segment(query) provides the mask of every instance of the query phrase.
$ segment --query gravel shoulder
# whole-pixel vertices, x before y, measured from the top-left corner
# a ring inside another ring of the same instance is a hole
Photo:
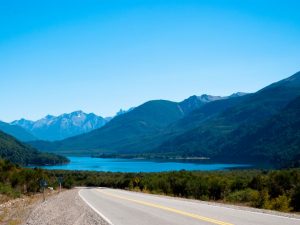
[[[58,194],[51,197],[44,202],[39,203],[35,207],[31,212],[28,218],[23,224],[24,225],[80,225],[107,225],[106,221],[104,220],[87,205],[80,197],[78,193],[79,189],[74,189],[72,190],[64,191]]]

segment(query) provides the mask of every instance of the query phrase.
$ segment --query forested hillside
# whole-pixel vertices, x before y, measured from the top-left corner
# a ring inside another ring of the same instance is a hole
[[[0,131],[0,158],[6,159],[12,162],[22,165],[46,165],[50,164],[52,165],[56,164],[65,163],[69,161],[64,157],[49,153],[41,152],[29,146],[22,143],[11,136],[4,133]]]
[[[282,111],[265,122],[261,124],[256,124],[250,127],[243,126],[230,135],[230,140],[227,145],[223,147],[222,151],[229,157],[244,159],[248,158],[270,160],[279,166],[290,167],[300,167],[300,96],[286,106]]]
[[[278,161],[281,161],[285,159],[284,155],[288,156],[292,152],[297,155],[300,147],[298,142],[293,142],[293,146],[289,144],[290,139],[296,139],[299,129],[296,118],[294,122],[292,134],[288,127],[283,127],[275,132],[262,132],[256,127],[267,126],[266,123],[272,123],[276,126],[284,126],[280,120],[281,117],[294,118],[300,117],[299,112],[296,106],[297,101],[288,106],[286,106],[300,95],[300,72],[289,78],[273,84],[253,94],[242,97],[241,101],[231,107],[227,108],[223,111],[215,116],[201,123],[196,127],[188,129],[183,133],[171,138],[163,143],[151,153],[166,155],[173,155],[198,156],[222,159],[226,159],[230,158],[233,162],[252,158],[265,161],[270,159],[275,164],[279,163],[274,160],[279,154],[283,158]],[[263,139],[260,139],[259,132],[264,133]],[[256,156],[265,154],[265,157],[257,158]],[[249,140],[250,135],[255,139]],[[285,113],[285,107],[290,108],[288,109]],[[201,118],[201,116],[196,116],[196,118]],[[243,136],[248,138],[241,139]],[[188,124],[188,120],[184,125]]]

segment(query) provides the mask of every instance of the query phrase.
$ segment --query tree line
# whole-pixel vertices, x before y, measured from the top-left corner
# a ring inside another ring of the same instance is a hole
[[[221,171],[206,172],[184,171],[153,173],[123,173],[101,172],[44,170],[36,168],[32,169],[22,168],[5,160],[0,160],[0,194],[15,198],[24,194],[29,195],[41,191],[40,182],[43,178],[50,186],[57,188],[59,184],[57,179],[62,176],[62,186],[65,188],[71,188],[75,186],[98,186],[124,189],[143,192],[210,201],[216,201],[228,203],[236,203],[258,208],[269,209],[287,212],[300,212],[300,169],[272,170],[267,171],[259,170],[243,170]]]

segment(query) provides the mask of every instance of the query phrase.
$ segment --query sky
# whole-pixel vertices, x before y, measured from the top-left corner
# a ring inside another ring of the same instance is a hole
[[[35,1],[12,0],[0,2],[0,120],[8,122],[22,118],[36,120],[48,114],[57,115],[78,110],[95,113],[102,116],[113,116],[120,108],[127,109],[153,99],[165,99],[179,102],[192,95],[210,94],[224,96],[238,91],[254,92],[271,83],[287,77],[300,70],[300,2],[296,0],[279,1],[275,0],[163,0],[55,0]]]

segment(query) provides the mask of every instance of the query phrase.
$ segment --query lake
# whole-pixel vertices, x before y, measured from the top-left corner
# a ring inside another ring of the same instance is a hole
[[[81,157],[75,157],[71,156],[73,157],[69,157],[70,163],[68,164],[52,166],[43,166],[39,168],[55,170],[77,170],[94,171],[117,172],[157,172],[170,171],[187,170],[191,171],[195,170],[202,171],[225,170],[236,168],[243,168],[252,167],[248,164],[232,164],[214,163],[210,163],[206,160],[172,160],[174,161],[158,160],[132,159],[110,158],[103,158]]]

